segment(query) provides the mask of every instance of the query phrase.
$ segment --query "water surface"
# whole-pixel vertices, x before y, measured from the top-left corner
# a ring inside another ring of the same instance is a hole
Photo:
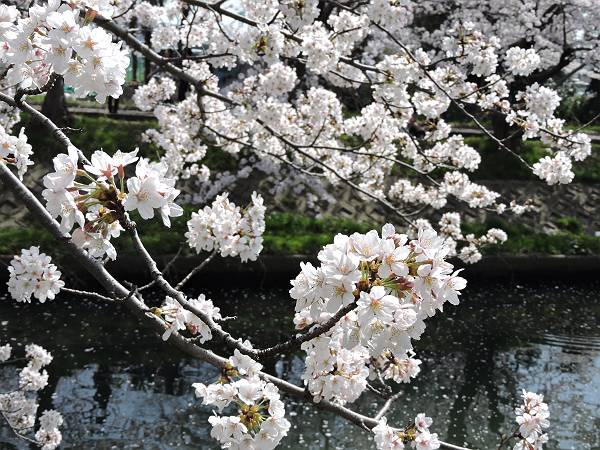
[[[600,332],[598,328],[600,284],[557,285],[541,282],[531,285],[499,284],[469,287],[459,307],[450,307],[430,321],[424,338],[416,343],[417,354],[423,361],[421,375],[410,385],[396,386],[403,394],[388,415],[392,424],[405,424],[420,411],[434,418],[433,430],[447,441],[480,449],[496,449],[499,434],[513,429],[513,411],[522,388],[545,394],[552,413],[549,449],[600,450]],[[218,449],[209,435],[208,415],[212,413],[193,397],[192,382],[211,382],[217,373],[211,366],[188,359],[151,335],[125,310],[75,298],[62,298],[47,305],[23,305],[1,298],[0,303],[0,343],[40,343],[53,352],[55,359],[50,367],[51,385],[40,394],[41,409],[56,408],[66,417],[63,449]],[[285,290],[225,290],[203,291],[228,314],[245,318],[234,325],[234,335],[267,336],[271,344],[283,339],[290,328],[293,304]],[[293,426],[281,449],[374,449],[370,435],[341,419],[288,399],[287,408]],[[293,355],[266,363],[266,368],[297,383],[302,371],[302,355]],[[13,438],[6,426],[0,426],[0,449],[28,448]],[[367,394],[353,406],[364,413],[374,413],[382,400]],[[0,365],[0,387],[14,376],[14,368]]]

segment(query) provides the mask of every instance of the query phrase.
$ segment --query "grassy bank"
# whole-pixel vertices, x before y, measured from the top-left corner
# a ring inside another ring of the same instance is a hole
[[[494,255],[498,254],[519,255],[535,254],[554,255],[577,255],[600,254],[600,238],[584,234],[580,222],[572,218],[566,218],[558,224],[559,230],[551,235],[539,232],[525,225],[508,223],[502,220],[491,220],[484,224],[468,222],[463,225],[463,232],[481,234],[491,227],[500,227],[507,232],[509,239],[505,244],[498,246],[489,246],[483,249],[484,254]],[[292,213],[272,213],[266,217],[266,228],[263,254],[305,254],[314,255],[324,245],[332,242],[336,233],[366,232],[374,226],[364,223],[356,223],[350,220],[331,218],[316,219]],[[171,230],[164,227],[159,219],[150,221],[137,220],[138,228],[144,242],[153,255],[175,254],[181,245],[185,245],[186,222],[192,211],[188,208],[184,217],[174,220]],[[14,254],[19,252],[21,248],[39,244],[45,251],[55,251],[55,241],[47,232],[34,227],[0,228],[0,254]],[[125,235],[113,241],[119,253],[133,254],[133,249],[130,241]],[[191,250],[186,248],[185,253],[192,254]]]
[[[117,150],[130,151],[139,146],[142,153],[146,155],[156,154],[156,148],[142,141],[142,133],[149,128],[156,126],[156,122],[151,120],[129,121],[118,120],[106,117],[74,116],[74,122],[70,130],[65,130],[73,144],[89,154],[96,150],[105,149],[109,154]],[[22,114],[22,121],[14,127],[16,131],[24,127],[30,144],[32,145],[36,155],[35,160],[46,159],[45,155],[53,155],[63,152],[64,148],[53,136],[40,126],[38,122],[32,119],[26,114]]]
[[[329,218],[321,219],[315,219],[304,216],[287,213],[272,213],[266,219],[266,232],[264,238],[265,253],[274,254],[314,254],[324,245],[333,241],[335,234],[340,233],[367,232],[371,227],[367,224],[360,224],[349,220]],[[138,229],[146,246],[154,255],[171,254],[177,252],[181,244],[185,244],[184,234],[187,230],[186,223],[191,214],[192,209],[187,207],[184,216],[173,220],[171,229],[165,228],[159,218],[149,221],[137,220]],[[32,226],[0,228],[0,254],[15,254],[22,248],[34,245],[39,245],[48,251],[55,248],[55,239],[46,231]],[[127,253],[132,254],[134,251],[130,241],[125,235],[112,241],[119,253]]]
[[[480,234],[490,227],[499,227],[507,231],[509,238],[507,243],[498,247],[489,247],[483,251],[488,254],[530,254],[567,255],[600,254],[600,238],[587,235],[574,219],[565,218],[563,223],[558,223],[559,231],[550,235],[525,225],[494,221],[483,224],[469,223],[464,225],[464,231]],[[265,234],[264,254],[314,254],[324,245],[331,242],[336,233],[364,232],[371,228],[370,224],[359,223],[349,220],[334,218],[317,219],[291,213],[274,213],[267,216],[267,230]],[[143,143],[141,138],[143,131],[156,125],[155,121],[122,121],[104,117],[77,116],[72,127],[79,131],[70,131],[69,136],[76,145],[88,152],[103,148],[110,152],[120,149],[129,151],[139,146],[142,154],[150,156],[157,154],[157,149],[150,145]],[[479,150],[482,155],[482,165],[474,174],[473,179],[528,180],[537,179],[516,158],[512,158],[483,137],[467,137],[466,142]],[[191,208],[187,208],[184,217],[174,220],[172,230],[166,229],[159,220],[149,221],[138,220],[138,225],[144,240],[151,252],[157,255],[175,253],[183,242],[187,221],[191,213]],[[15,228],[0,228],[0,254],[12,254],[29,245],[41,245],[47,252],[55,248],[54,238],[31,225]],[[24,114],[21,126],[25,127],[38,159],[42,159],[44,153],[55,154],[64,151],[52,137]],[[600,145],[594,144],[594,154],[583,163],[575,166],[576,182],[600,183]],[[208,153],[207,163],[211,168],[228,169],[235,164],[231,157],[220,150],[215,150]],[[528,141],[523,143],[521,155],[531,164],[546,153],[540,142]],[[120,253],[133,253],[131,243],[125,236],[113,242]]]
[[[556,232],[552,234],[540,232],[527,225],[516,223],[511,223],[501,219],[489,220],[484,223],[468,222],[463,225],[463,232],[468,233],[483,234],[488,229],[494,227],[502,228],[508,234],[508,240],[504,244],[489,246],[483,249],[483,253],[489,255],[496,255],[500,254],[509,255],[600,255],[600,238],[584,233],[582,224],[575,218],[564,217],[555,224],[558,228]]]

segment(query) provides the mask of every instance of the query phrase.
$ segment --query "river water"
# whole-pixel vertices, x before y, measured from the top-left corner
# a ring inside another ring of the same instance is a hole
[[[494,284],[469,286],[459,307],[450,307],[430,321],[424,338],[414,346],[423,363],[421,374],[409,385],[399,386],[403,393],[387,416],[392,424],[405,424],[420,411],[434,418],[432,429],[444,440],[482,450],[496,448],[501,433],[513,430],[514,409],[522,388],[544,394],[551,410],[550,449],[600,450],[600,283],[556,284],[542,280],[534,285]],[[208,415],[212,413],[193,397],[192,382],[210,382],[216,377],[215,369],[182,356],[147,332],[123,310],[76,298],[62,298],[45,305],[18,305],[4,297],[0,299],[0,343],[40,343],[55,354],[50,370],[51,385],[40,394],[41,409],[56,408],[66,417],[63,449],[218,449],[209,435]],[[265,336],[273,343],[285,337],[291,328],[292,301],[285,290],[220,289],[205,292],[228,315],[243,317],[233,328],[236,335]],[[339,418],[287,399],[286,405],[292,428],[281,449],[374,449],[370,435]],[[297,383],[303,367],[300,354],[267,362],[266,368]],[[8,427],[0,424],[0,449],[28,448],[13,438]],[[382,401],[369,393],[353,406],[364,413],[374,413]],[[0,391],[14,375],[15,367],[0,366]]]

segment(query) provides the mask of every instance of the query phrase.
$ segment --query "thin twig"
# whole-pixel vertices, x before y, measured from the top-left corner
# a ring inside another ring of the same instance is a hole
[[[217,249],[214,249],[209,256],[205,259],[197,266],[188,273],[175,287],[176,290],[180,290],[191,278],[199,272],[205,267],[207,266],[217,253]]]
[[[395,400],[399,398],[402,394],[402,392],[397,392],[397,393],[388,398],[387,400],[379,411],[375,416],[375,420],[379,420],[385,415],[392,405]]]
[[[100,300],[110,302],[112,302],[116,299],[109,297],[105,296],[97,293],[74,289],[70,288],[64,287],[60,290],[71,294],[78,295],[83,297],[87,297],[94,298]]]

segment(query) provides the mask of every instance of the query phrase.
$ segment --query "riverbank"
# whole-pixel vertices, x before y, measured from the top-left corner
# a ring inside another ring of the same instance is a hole
[[[462,275],[472,283],[493,281],[520,282],[531,280],[559,280],[563,281],[586,280],[596,280],[600,274],[600,255],[487,255],[477,264],[467,265],[458,260],[452,261],[456,268],[464,269]],[[310,262],[314,265],[320,264],[315,255],[262,255],[257,261],[243,263],[237,258],[228,258],[216,257],[199,273],[190,280],[190,285],[209,287],[227,286],[248,287],[288,287],[290,280],[298,276],[301,262]],[[115,261],[108,262],[106,267],[116,278],[133,282],[144,282],[149,280],[148,272],[141,258],[134,255],[122,255]],[[166,274],[169,279],[178,281],[203,261],[206,255],[192,256],[179,256],[171,265],[174,255],[166,255],[155,258],[160,269],[169,266]],[[89,275],[79,272],[65,260],[61,266],[66,278],[75,284],[80,285],[89,281]],[[0,265],[8,264],[13,255],[0,255]],[[8,271],[4,270],[0,272],[0,280],[5,281],[8,277]]]
[[[600,255],[580,255],[576,256],[554,255],[490,255],[484,257],[477,264],[467,265],[458,260],[452,261],[456,267],[463,268],[464,276],[469,280],[475,282],[487,280],[503,280],[524,281],[529,279],[596,280],[600,274]],[[262,255],[256,262],[241,263],[238,258],[215,258],[189,283],[200,285],[216,286],[223,283],[247,286],[289,286],[289,281],[298,275],[301,262],[311,262],[314,266],[319,264],[316,255]],[[147,276],[141,259],[135,256],[126,256],[106,265],[113,274],[128,279]],[[175,279],[181,278],[204,260],[202,256],[178,258],[169,270],[169,276]],[[164,267],[173,257],[165,256],[158,259],[159,267]]]

